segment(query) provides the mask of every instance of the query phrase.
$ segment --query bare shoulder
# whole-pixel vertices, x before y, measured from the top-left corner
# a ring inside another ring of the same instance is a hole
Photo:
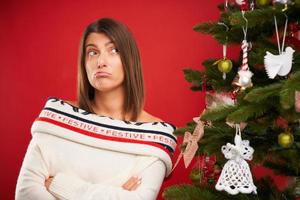
[[[75,107],[78,107],[78,102],[76,101],[65,100],[63,101]]]
[[[163,120],[159,118],[152,115],[144,110],[141,112],[139,119],[138,120],[138,121],[147,122],[163,122]]]

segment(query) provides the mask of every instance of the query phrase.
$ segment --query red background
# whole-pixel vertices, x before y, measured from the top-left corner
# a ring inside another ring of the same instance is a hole
[[[152,114],[172,123],[178,126],[182,126],[200,113],[204,106],[204,97],[202,93],[196,93],[189,90],[190,85],[185,81],[182,70],[188,67],[196,69],[202,69],[201,63],[204,59],[222,56],[222,47],[209,36],[193,32],[192,27],[197,23],[218,19],[219,13],[216,5],[225,1],[221,0],[212,0],[208,1],[190,0],[184,1],[180,0],[124,1],[117,0],[113,1],[87,0],[83,1],[59,0],[46,1],[30,0],[32,1],[2,0],[0,4],[0,61],[1,65],[0,76],[0,102],[2,113],[0,121],[1,139],[1,172],[0,199],[13,199],[16,181],[26,149],[31,137],[30,132],[31,123],[39,113],[49,95],[69,100],[75,100],[76,93],[77,56],[80,37],[85,27],[91,22],[102,17],[111,17],[119,20],[128,25],[135,36],[142,56],[143,68],[146,85],[146,110]],[[184,170],[182,161],[171,177],[164,182],[163,187],[177,183],[188,182],[188,170]]]

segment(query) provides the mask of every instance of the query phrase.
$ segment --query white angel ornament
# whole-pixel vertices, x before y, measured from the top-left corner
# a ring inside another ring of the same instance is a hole
[[[252,160],[252,157],[254,150],[249,144],[249,140],[242,140],[241,133],[239,125],[236,125],[236,133],[234,141],[235,145],[228,143],[222,147],[222,153],[224,154],[225,158],[229,159],[224,166],[222,170],[221,174],[215,187],[218,191],[224,190],[230,194],[235,195],[239,193],[252,193],[252,192],[256,194],[256,187],[253,182],[252,175],[248,163],[244,160]]]

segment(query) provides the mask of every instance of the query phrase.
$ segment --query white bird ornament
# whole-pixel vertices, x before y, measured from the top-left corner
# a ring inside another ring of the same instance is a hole
[[[270,79],[274,79],[276,75],[282,76],[286,76],[290,71],[292,66],[293,54],[296,51],[290,47],[286,47],[285,51],[281,53],[278,55],[274,55],[271,53],[267,51],[265,56],[264,57],[264,63],[266,71],[267,74]]]

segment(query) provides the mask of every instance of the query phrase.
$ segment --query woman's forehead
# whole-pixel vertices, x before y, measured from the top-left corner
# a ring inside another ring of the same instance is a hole
[[[114,42],[107,36],[103,33],[91,33],[87,38],[85,43],[86,43],[85,47],[94,45],[98,46],[99,45],[103,46],[107,46],[111,44],[114,44]]]

